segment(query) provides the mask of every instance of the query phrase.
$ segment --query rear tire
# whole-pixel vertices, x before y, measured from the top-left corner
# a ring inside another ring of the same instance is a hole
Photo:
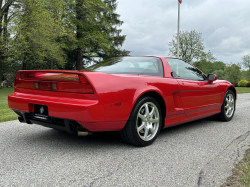
[[[235,95],[233,91],[232,90],[228,90],[225,95],[223,103],[221,107],[221,113],[219,115],[220,120],[225,121],[225,122],[229,121],[233,118],[235,110]]]
[[[140,98],[136,103],[125,126],[119,133],[121,137],[122,140],[127,143],[142,147],[150,145],[155,141],[161,129],[162,119],[161,109],[159,104],[158,103],[154,98],[147,96]]]

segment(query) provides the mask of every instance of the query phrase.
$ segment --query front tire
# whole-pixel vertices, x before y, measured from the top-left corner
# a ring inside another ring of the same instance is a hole
[[[161,129],[162,119],[161,109],[159,104],[158,103],[154,98],[147,96],[140,98],[136,103],[124,128],[120,131],[120,135],[123,141],[127,143],[133,144],[137,146],[141,146],[142,147],[150,145],[155,141]]]
[[[233,91],[232,90],[228,90],[225,95],[223,103],[221,107],[221,114],[220,112],[219,117],[221,120],[226,122],[229,121],[233,118],[235,110],[235,95]]]

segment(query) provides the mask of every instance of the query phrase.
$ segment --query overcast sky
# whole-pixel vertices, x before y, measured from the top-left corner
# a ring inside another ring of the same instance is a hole
[[[247,54],[250,54],[250,0],[183,0],[181,5],[180,18],[180,30],[185,30],[190,31],[195,29],[196,31],[201,32],[204,40],[205,47],[205,51],[209,50],[215,55],[217,59],[226,63],[237,63],[242,61],[242,57]],[[124,49],[131,51],[131,55],[162,55],[167,56],[169,53],[169,49],[168,44],[171,40],[173,36],[177,31],[178,7],[178,0],[118,0],[118,4],[117,13],[121,15],[120,20],[125,21],[121,28],[123,34],[127,36],[123,46]]]

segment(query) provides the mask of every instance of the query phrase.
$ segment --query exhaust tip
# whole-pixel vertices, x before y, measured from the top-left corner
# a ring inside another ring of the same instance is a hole
[[[79,131],[76,129],[75,128],[74,133],[75,135],[80,136],[86,136],[94,134],[92,133],[94,132],[83,131]]]

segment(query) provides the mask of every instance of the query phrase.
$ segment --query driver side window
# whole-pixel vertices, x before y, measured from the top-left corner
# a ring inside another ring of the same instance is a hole
[[[188,63],[178,59],[174,59],[168,58],[166,59],[170,66],[173,72],[173,77],[175,78],[188,79],[193,80],[197,80],[201,81],[206,80],[205,76],[196,68]]]

